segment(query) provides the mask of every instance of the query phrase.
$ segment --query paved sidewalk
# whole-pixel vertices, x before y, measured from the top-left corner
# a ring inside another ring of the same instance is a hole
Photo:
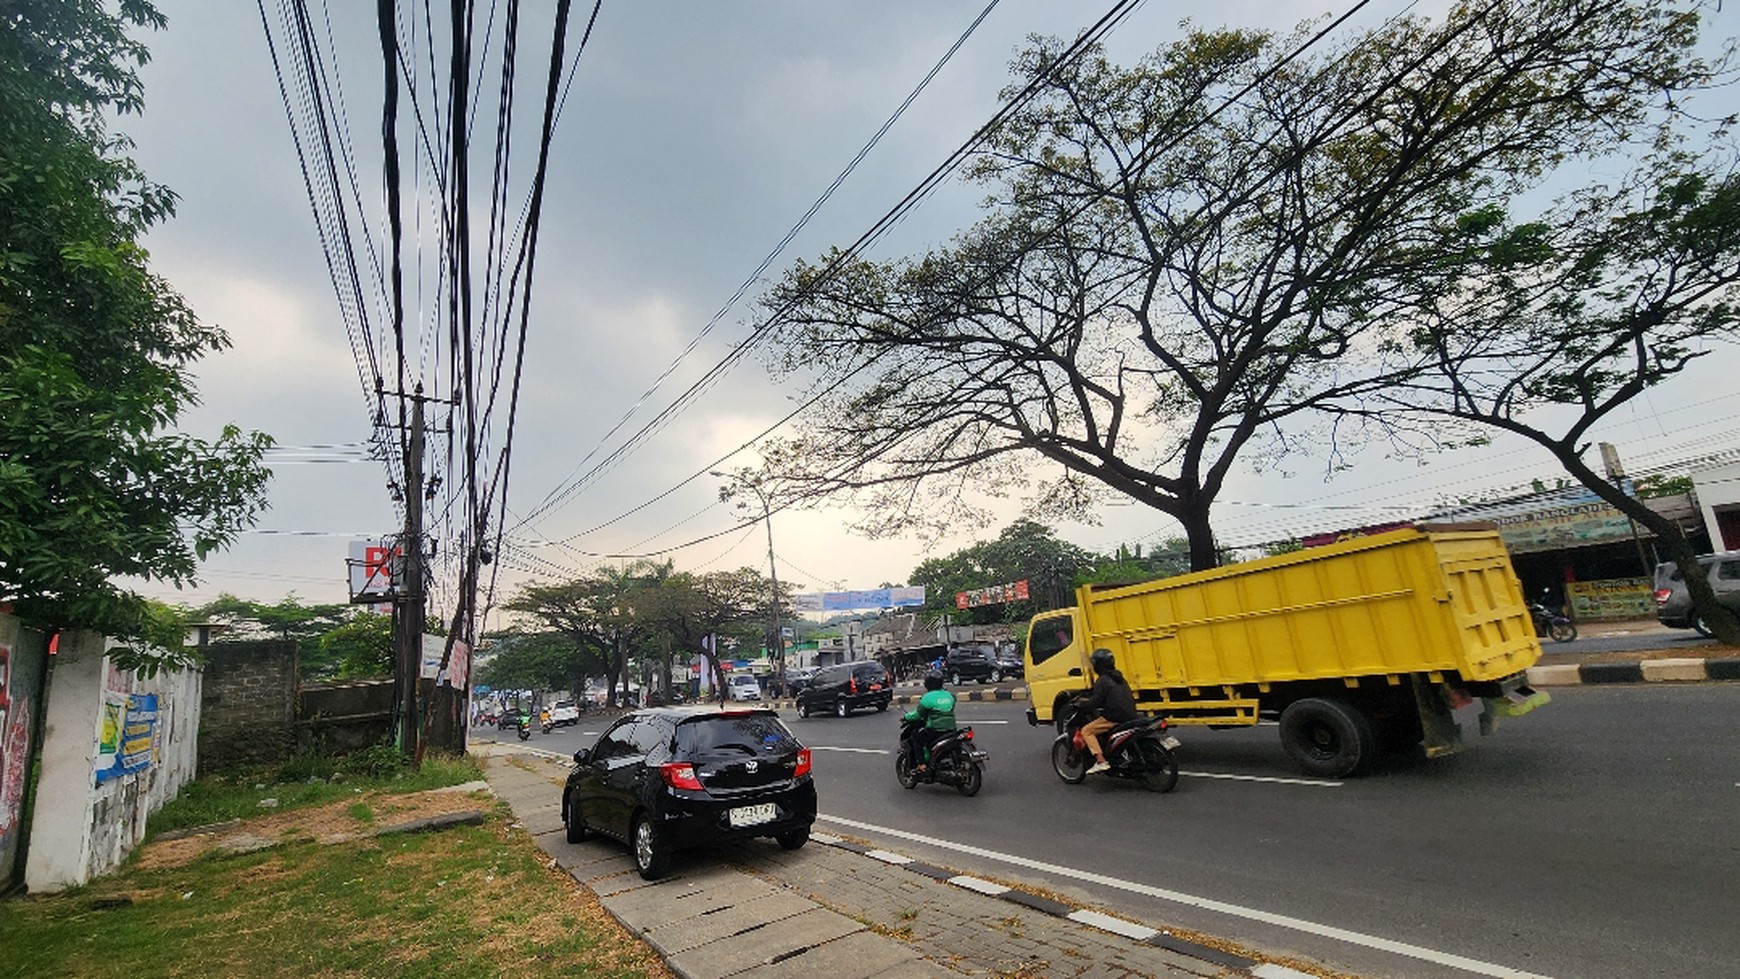
[[[689,979],[769,979],[819,975],[834,979],[941,979],[965,975],[1052,979],[1124,979],[1128,977],[1301,977],[1305,974],[1175,938],[1151,928],[914,862],[897,854],[867,850],[844,840],[816,834],[808,846],[788,854],[767,840],[677,855],[671,876],[652,884],[641,880],[624,845],[606,840],[567,844],[560,816],[560,785],[569,767],[566,759],[516,745],[485,743],[474,746],[492,790],[507,803],[538,845],[629,929],[650,943],[677,973]]]

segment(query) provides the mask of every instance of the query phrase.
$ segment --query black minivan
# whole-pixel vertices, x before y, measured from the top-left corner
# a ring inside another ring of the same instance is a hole
[[[577,752],[562,797],[561,812],[568,842],[579,843],[596,831],[629,843],[640,875],[649,881],[665,875],[674,851],[748,837],[773,837],[783,849],[794,850],[806,844],[818,808],[811,770],[811,754],[770,709],[713,706],[645,709],[625,715],[601,735],[593,746]]]
[[[807,718],[813,713],[830,711],[839,717],[847,717],[853,710],[871,708],[884,712],[891,702],[892,690],[888,675],[879,663],[870,660],[832,665],[821,668],[806,687],[797,696],[796,704],[799,716]]]

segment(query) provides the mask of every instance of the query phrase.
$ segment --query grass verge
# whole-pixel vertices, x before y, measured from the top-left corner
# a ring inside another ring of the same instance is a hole
[[[60,975],[103,977],[239,975],[257,977],[357,976],[454,977],[552,975],[595,977],[669,977],[669,971],[649,948],[628,934],[564,874],[549,867],[526,833],[512,829],[505,809],[499,808],[484,825],[326,845],[298,841],[247,854],[212,853],[180,866],[129,869],[70,892],[0,902],[0,935],[8,936],[6,956],[0,956],[0,977]]]

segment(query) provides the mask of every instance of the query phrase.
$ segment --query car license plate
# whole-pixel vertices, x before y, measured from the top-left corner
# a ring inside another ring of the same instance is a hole
[[[1166,736],[1161,739],[1161,744],[1169,750],[1175,750],[1180,747],[1180,743],[1177,738],[1170,736]]]
[[[869,690],[872,692],[876,692],[881,690],[881,684],[873,683],[869,685]]]
[[[773,821],[776,817],[776,806],[772,803],[731,808],[728,813],[729,823],[732,827],[743,827],[761,824]]]

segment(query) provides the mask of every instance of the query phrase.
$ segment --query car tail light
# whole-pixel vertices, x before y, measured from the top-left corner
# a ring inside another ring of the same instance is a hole
[[[800,748],[798,754],[792,777],[796,778],[810,773],[812,769],[812,754],[810,748]]]
[[[706,790],[695,773],[692,763],[664,763],[660,767],[661,777],[666,785],[672,788],[699,791]]]
[[[852,676],[849,680],[848,692],[852,694],[858,693],[856,677]]]
[[[1672,594],[1671,589],[1666,588],[1656,589],[1654,595],[1658,606],[1662,606],[1667,603]]]

